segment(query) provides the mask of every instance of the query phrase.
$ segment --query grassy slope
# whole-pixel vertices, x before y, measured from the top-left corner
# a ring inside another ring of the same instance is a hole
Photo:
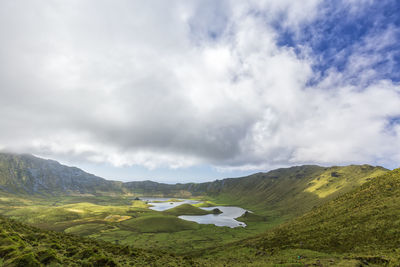
[[[266,215],[278,212],[279,216],[287,215],[292,216],[300,215],[323,203],[351,190],[372,178],[380,175],[386,172],[386,169],[379,167],[374,167],[367,165],[351,165],[343,167],[331,167],[327,168],[316,166],[302,166],[275,170],[265,174],[263,173],[253,175],[247,178],[241,178],[237,181],[229,181],[225,188],[216,194],[214,199],[218,202],[232,203],[248,209],[260,212]]]
[[[338,263],[347,259],[349,264],[362,263],[372,265],[383,265],[398,266],[400,262],[400,169],[396,169],[370,181],[362,186],[327,203],[313,210],[302,216],[280,226],[260,236],[248,239],[214,251],[217,254],[209,254],[210,259],[217,265],[226,263],[235,258],[238,264],[248,264],[273,263],[273,259],[280,263],[284,254],[291,255],[288,260],[292,263],[296,261],[296,255],[308,255],[308,260],[313,261],[317,260],[326,262],[330,259],[334,259],[336,266],[342,266]],[[266,261],[265,257],[269,257],[272,261]],[[244,255],[253,255],[250,259]],[[204,257],[200,260],[206,263]],[[296,262],[305,262],[304,259]]]
[[[340,252],[372,252],[377,251],[399,249],[400,243],[400,169],[396,169],[363,185],[354,191],[344,195],[326,204],[287,224],[283,225],[264,237],[255,242],[261,246],[285,246],[296,247],[300,246],[316,250]],[[284,236],[286,242],[281,242]]]
[[[244,222],[248,224],[248,223],[257,222],[266,222],[267,220],[267,218],[263,216],[258,215],[250,212],[246,211],[243,215],[237,218],[236,219],[236,220]]]
[[[199,225],[196,223],[180,219],[174,216],[156,215],[150,216],[145,216],[128,220],[121,223],[121,229],[125,229],[137,232],[146,233],[174,232],[188,230],[198,229]]]
[[[53,266],[156,266],[187,266],[190,264],[182,258],[173,256],[167,253],[163,253],[155,251],[147,251],[130,247],[114,245],[110,243],[81,238],[77,236],[54,232],[41,230],[12,221],[0,216],[0,265],[11,266],[38,266],[51,264]]]

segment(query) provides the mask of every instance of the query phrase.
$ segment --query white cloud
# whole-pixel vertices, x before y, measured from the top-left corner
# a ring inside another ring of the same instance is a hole
[[[0,66],[0,148],[33,153],[50,157],[125,165],[141,165],[149,168],[164,167],[178,168],[202,164],[207,164],[222,168],[254,169],[305,163],[332,164],[374,162],[389,164],[400,158],[399,127],[385,132],[388,117],[400,116],[399,86],[389,81],[375,80],[367,85],[357,86],[354,82],[355,76],[366,77],[373,72],[371,65],[373,60],[361,52],[354,54],[345,74],[333,70],[318,84],[312,87],[307,86],[307,81],[316,75],[311,68],[314,60],[312,53],[306,46],[303,54],[298,55],[290,48],[277,46],[277,33],[270,23],[283,16],[283,25],[294,29],[318,16],[320,1],[271,1],[221,2],[214,6],[215,2],[159,1],[123,1],[117,2],[100,1],[34,2],[2,1],[0,11],[0,62],[7,63]],[[372,40],[365,40],[365,49],[371,44]],[[384,40],[391,40],[388,32]]]

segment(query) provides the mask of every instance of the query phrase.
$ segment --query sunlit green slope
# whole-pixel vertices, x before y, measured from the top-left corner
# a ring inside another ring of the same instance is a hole
[[[400,169],[396,169],[370,181],[355,190],[327,203],[296,219],[289,223],[283,225],[254,242],[258,247],[305,247],[310,249],[327,251],[346,252],[380,251],[385,250],[398,250],[400,258]]]
[[[209,256],[222,264],[235,255],[247,254],[253,256],[246,260],[247,263],[256,262],[265,262],[266,257],[279,261],[278,255],[291,255],[293,262],[296,261],[296,253],[300,258],[305,254],[314,254],[314,260],[335,258],[352,260],[350,262],[373,266],[399,266],[400,262],[400,168],[387,173],[364,184],[360,187],[329,202],[295,219],[261,235],[216,250],[217,257]],[[298,260],[299,263],[306,260]]]

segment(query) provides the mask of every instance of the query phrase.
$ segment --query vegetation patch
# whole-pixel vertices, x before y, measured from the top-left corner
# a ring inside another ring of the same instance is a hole
[[[146,216],[128,220],[121,223],[121,225],[127,228],[138,232],[145,233],[173,232],[198,229],[199,225],[196,223],[180,219],[174,216],[156,215]]]
[[[243,215],[237,218],[236,219],[236,220],[241,221],[247,223],[252,222],[250,223],[257,222],[263,222],[267,221],[267,217],[258,215],[254,213],[247,211],[243,214]]]
[[[110,222],[119,222],[130,219],[131,218],[132,218],[131,216],[127,216],[115,215],[109,215],[103,219],[105,220],[103,221]]]
[[[165,202],[183,202],[183,200],[175,198],[170,198],[172,199],[169,199]]]
[[[164,213],[164,214],[177,216],[184,215],[204,215],[211,214],[214,212],[210,211],[207,211],[194,206],[190,204],[183,204],[162,212]]]
[[[134,208],[140,208],[145,209],[149,207],[150,205],[143,201],[139,200],[134,200],[133,202],[132,200],[132,205],[130,205]]]
[[[85,236],[90,235],[94,233],[100,232],[111,228],[112,229],[113,227],[105,224],[93,223],[89,223],[85,224],[82,224],[71,227],[66,229],[65,232],[66,233],[75,234]]]
[[[198,207],[212,207],[217,206],[214,202],[210,201],[203,201],[203,202],[195,204],[193,204],[193,206]]]
[[[385,173],[387,171],[382,168],[375,168],[371,166],[367,165],[358,166],[354,165],[342,167],[333,167],[319,175],[309,183],[309,187],[305,188],[305,192],[309,192],[314,193],[320,198],[324,198],[344,188],[344,187],[351,188],[358,186],[372,179]]]

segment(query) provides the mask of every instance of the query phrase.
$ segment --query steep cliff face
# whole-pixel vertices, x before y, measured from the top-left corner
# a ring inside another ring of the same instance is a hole
[[[121,182],[108,181],[104,179],[88,173],[74,167],[69,167],[52,160],[46,160],[35,157],[31,155],[21,155],[0,153],[0,190],[10,193],[17,194],[31,194],[54,195],[85,194],[122,193]]]

